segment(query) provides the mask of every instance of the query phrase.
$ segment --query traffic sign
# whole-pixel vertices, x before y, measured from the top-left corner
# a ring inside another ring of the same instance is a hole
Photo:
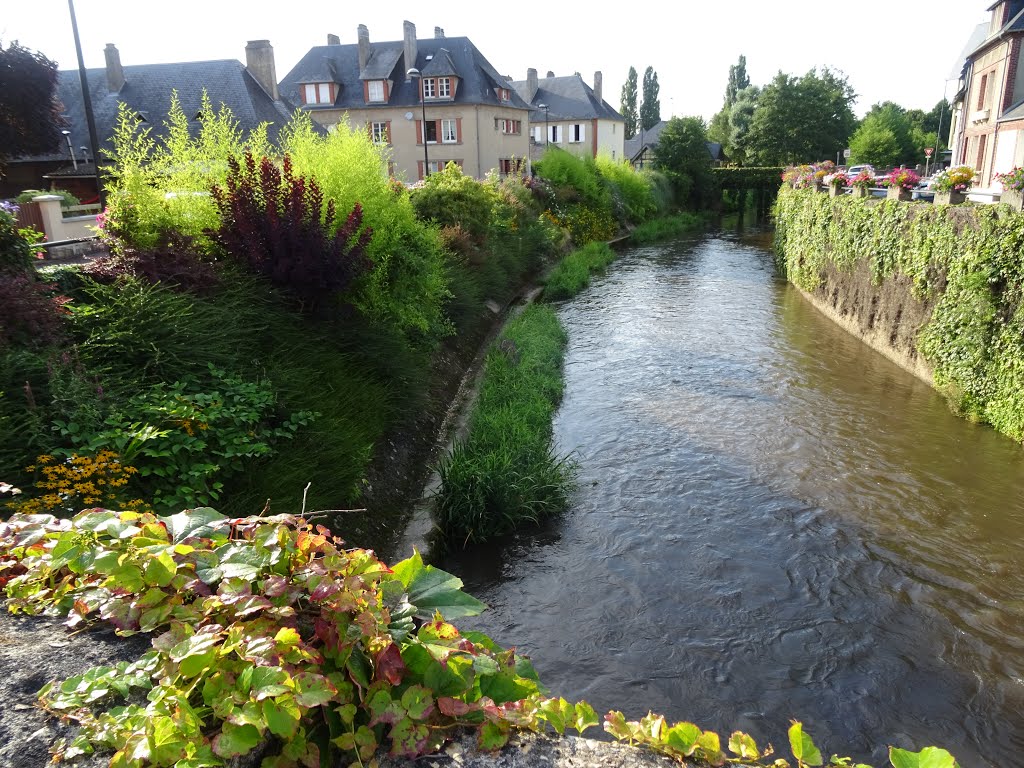
[[[926,157],[931,157],[933,151],[932,148],[927,148],[926,147],[925,152]]]
[[[851,157],[851,149],[847,148],[843,150],[843,154],[844,158],[848,158],[847,159]]]

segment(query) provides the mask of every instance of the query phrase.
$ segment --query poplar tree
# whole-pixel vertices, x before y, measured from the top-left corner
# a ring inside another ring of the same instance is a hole
[[[642,91],[643,100],[640,109],[640,124],[644,130],[648,130],[661,121],[660,109],[658,76],[653,67],[648,66],[643,76]]]
[[[631,66],[621,92],[621,102],[620,110],[625,122],[625,139],[629,139],[637,134],[639,126],[639,119],[637,102],[638,92],[638,74],[635,68]]]

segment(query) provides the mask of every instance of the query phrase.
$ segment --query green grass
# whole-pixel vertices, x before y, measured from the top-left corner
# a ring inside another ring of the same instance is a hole
[[[439,467],[442,483],[435,499],[435,519],[444,542],[450,545],[482,541],[539,521],[565,509],[574,484],[575,466],[570,459],[554,454],[551,420],[563,393],[561,368],[567,336],[552,308],[534,304],[509,324],[498,343],[488,352],[481,389],[471,421],[469,439],[456,445],[451,455]]]
[[[648,221],[636,227],[631,234],[631,241],[636,244],[645,244],[673,238],[685,233],[701,229],[704,224],[704,220],[700,215],[686,212]]]
[[[594,242],[572,252],[555,267],[547,278],[543,296],[547,301],[556,301],[570,298],[576,295],[588,285],[592,274],[603,271],[616,257],[615,252],[605,243]]]

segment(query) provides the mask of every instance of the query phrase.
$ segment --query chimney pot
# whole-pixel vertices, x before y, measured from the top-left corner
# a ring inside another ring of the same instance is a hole
[[[551,78],[555,77],[554,71],[548,70],[546,74],[546,78]]]
[[[417,55],[418,55],[416,33],[415,25],[406,19],[403,23],[405,70],[416,67]]]
[[[534,68],[528,68],[527,73],[527,87],[526,100],[528,103],[532,103],[539,87],[537,70]]]
[[[368,61],[370,52],[370,41],[368,29],[365,25],[360,24],[357,29],[358,51],[358,60],[360,71],[364,70]]]
[[[109,92],[116,93],[120,91],[126,81],[118,50],[114,44],[108,43],[104,51],[106,66],[106,74]]]
[[[250,73],[274,101],[278,101],[279,97],[273,48],[268,40],[251,40],[246,44],[246,67]]]
[[[340,36],[333,34],[327,34],[327,45],[340,45]]]
[[[444,29],[438,26],[435,26],[434,31],[434,37],[437,39],[443,39],[445,36]]]
[[[601,71],[595,71],[594,76],[594,81],[593,89],[596,99],[600,105],[603,101],[603,77]]]

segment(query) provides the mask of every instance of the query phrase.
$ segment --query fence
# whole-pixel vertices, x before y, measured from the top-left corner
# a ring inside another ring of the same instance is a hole
[[[19,203],[19,209],[16,215],[16,219],[18,228],[32,228],[41,233],[45,232],[43,217],[40,204],[35,202]]]

